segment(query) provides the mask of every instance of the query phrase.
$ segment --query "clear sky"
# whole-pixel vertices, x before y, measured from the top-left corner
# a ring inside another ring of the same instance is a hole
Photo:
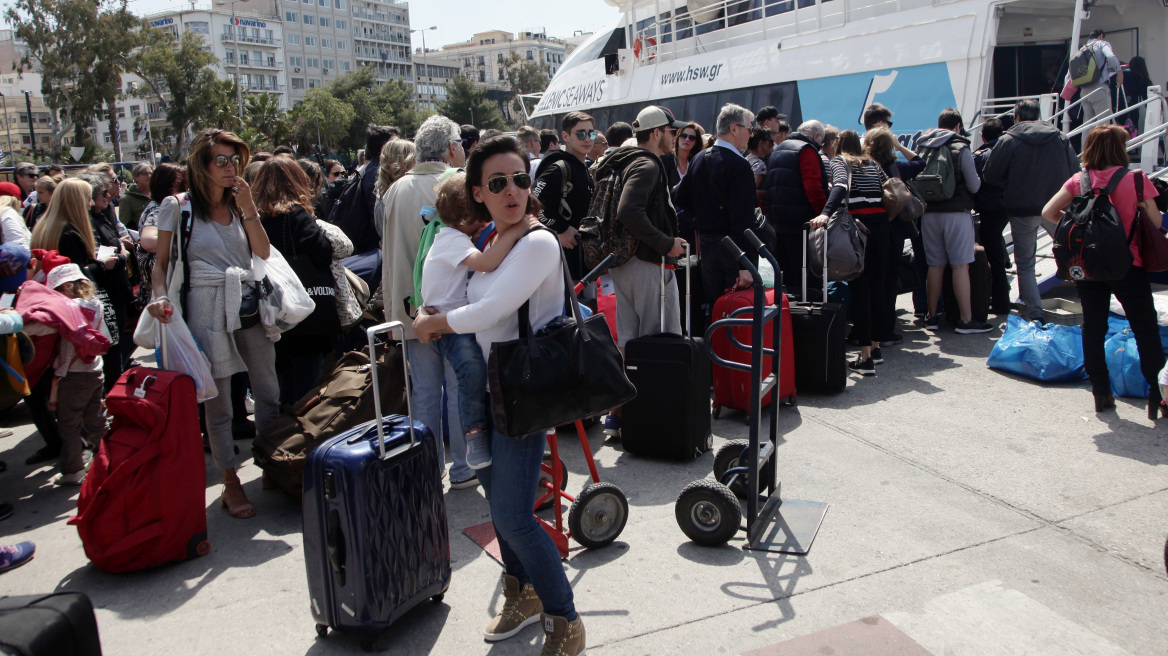
[[[548,36],[571,37],[575,31],[595,31],[619,19],[619,11],[600,0],[420,0],[409,3],[412,26],[416,29],[435,26],[439,29],[426,32],[426,46],[432,48],[468,40],[474,33],[495,29],[517,32],[545,28]],[[129,0],[128,7],[135,13],[140,15],[191,7],[190,3],[179,0]],[[246,11],[258,6],[269,6],[270,0],[252,0],[235,4],[238,11]],[[212,4],[212,0],[197,0],[197,7],[206,8]],[[414,46],[420,47],[421,41],[418,35],[414,35]]]

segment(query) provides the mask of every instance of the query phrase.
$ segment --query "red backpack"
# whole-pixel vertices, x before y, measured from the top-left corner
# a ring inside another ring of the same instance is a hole
[[[77,514],[67,522],[77,527],[87,556],[100,570],[111,573],[133,571],[209,553],[206,524],[205,467],[194,381],[186,374],[136,367],[124,373],[106,397],[106,406],[113,419],[81,488]]]

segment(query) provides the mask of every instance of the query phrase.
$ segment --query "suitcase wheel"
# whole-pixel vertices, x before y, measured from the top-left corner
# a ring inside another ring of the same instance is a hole
[[[695,543],[705,546],[720,546],[725,544],[737,533],[742,517],[742,511],[737,498],[724,484],[708,479],[702,479],[692,483],[682,490],[675,504],[675,518],[683,532]]]
[[[568,521],[571,536],[587,549],[595,549],[610,545],[620,534],[627,523],[629,503],[623,492],[616,486],[611,483],[600,482],[590,484],[578,495],[569,512]]]
[[[321,624],[317,623],[315,627],[317,635],[322,638],[326,637],[329,631],[329,626],[326,624]]]
[[[715,406],[713,410],[713,417],[717,420],[720,416],[721,406]]]
[[[210,543],[207,539],[199,542],[196,548],[196,552],[198,556],[207,556],[210,552]]]
[[[435,603],[440,603],[443,601],[445,593],[440,593],[431,597],[431,600]]]

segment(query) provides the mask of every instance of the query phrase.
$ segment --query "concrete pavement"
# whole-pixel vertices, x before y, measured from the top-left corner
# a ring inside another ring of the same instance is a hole
[[[594,429],[589,436],[603,480],[618,484],[630,500],[630,519],[616,544],[593,553],[576,548],[565,563],[587,631],[590,654],[735,654],[762,649],[802,636],[832,644],[832,628],[862,620],[898,632],[932,654],[1163,654],[1168,641],[1168,583],[1163,560],[1168,511],[1168,419],[1154,426],[1137,400],[1119,399],[1117,411],[1096,417],[1086,384],[1043,385],[989,370],[983,364],[997,335],[932,334],[905,324],[905,344],[886,350],[876,378],[854,376],[841,396],[800,395],[798,408],[782,408],[779,470],[785,496],[832,504],[810,554],[800,557],[743,551],[741,538],[722,548],[702,548],[687,541],[672,516],[677,493],[689,482],[710,475],[712,453],[689,463],[658,462],[630,456]],[[318,640],[308,608],[298,502],[280,493],[260,490],[257,469],[249,463],[240,471],[258,516],[235,521],[219,508],[215,471],[208,469],[207,505],[212,552],[205,558],[127,575],[105,575],[88,564],[74,529],[63,522],[75,506],[76,489],[53,488],[51,467],[29,468],[21,463],[40,444],[25,413],[18,408],[2,418],[17,434],[0,442],[9,471],[0,476],[0,497],[16,503],[16,514],[0,524],[0,541],[33,540],[39,545],[35,561],[0,577],[3,595],[79,589],[94,599],[106,654],[360,654],[357,641],[335,634]],[[499,565],[461,532],[490,518],[480,488],[448,492],[454,578],[443,604],[423,604],[378,641],[377,649],[394,654],[537,654],[543,636],[534,625],[509,641],[492,645],[481,640],[481,630],[500,604]],[[560,440],[574,493],[588,475],[574,438]],[[713,423],[718,442],[747,436],[741,413],[725,412]]]

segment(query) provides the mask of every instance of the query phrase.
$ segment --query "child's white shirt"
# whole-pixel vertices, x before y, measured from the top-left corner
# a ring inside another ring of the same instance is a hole
[[[469,268],[462,263],[468,256],[479,253],[472,240],[468,235],[452,227],[444,227],[436,235],[424,263],[421,287],[422,298],[425,305],[436,308],[438,312],[443,314],[467,305],[467,283]]]

